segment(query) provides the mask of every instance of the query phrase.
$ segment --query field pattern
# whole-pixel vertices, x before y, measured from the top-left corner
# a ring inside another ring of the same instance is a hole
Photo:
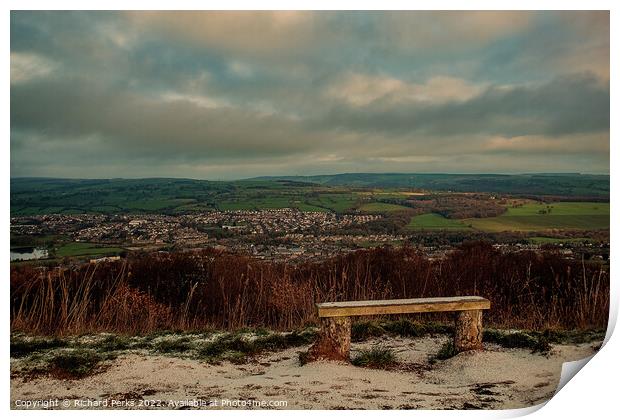
[[[517,207],[509,208],[505,214],[496,217],[477,219],[466,219],[464,222],[476,229],[493,232],[508,231],[536,231],[554,229],[574,229],[581,230],[608,229],[610,220],[609,203],[575,202],[561,202],[549,204],[527,204]]]
[[[372,202],[370,203],[366,203],[361,205],[357,210],[368,213],[380,213],[406,210],[409,208],[401,205],[387,203],[377,202]]]
[[[55,250],[55,255],[58,257],[92,256],[112,255],[123,251],[123,249],[118,247],[102,246],[97,244],[76,242],[71,242],[62,245],[62,246]]]
[[[428,174],[344,174],[328,177],[303,177],[291,179],[270,177],[260,179],[233,181],[214,181],[166,178],[130,179],[85,179],[11,178],[11,216],[51,214],[103,213],[110,214],[147,212],[173,214],[214,210],[246,210],[296,208],[302,211],[330,211],[341,213],[357,210],[365,212],[391,212],[403,209],[398,203],[384,203],[387,199],[402,200],[431,191],[469,191],[506,192],[512,194],[561,194],[565,197],[595,197],[599,201],[609,197],[609,177],[580,175],[540,176],[504,175],[500,176]],[[579,216],[594,214],[605,215],[604,205],[595,210],[586,203],[573,203],[570,207],[556,206],[550,215]],[[538,208],[524,206],[517,209],[510,209],[505,216],[537,216]],[[491,229],[504,229],[500,224],[510,222],[506,219],[500,221],[489,221]],[[552,226],[574,225],[574,221],[553,221]],[[605,224],[599,220],[594,226]],[[532,224],[524,219],[520,223]]]
[[[469,230],[469,227],[459,220],[449,219],[437,214],[431,213],[413,217],[407,228],[415,230]]]

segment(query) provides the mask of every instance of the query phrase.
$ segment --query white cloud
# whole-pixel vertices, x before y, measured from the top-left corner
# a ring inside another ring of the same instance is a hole
[[[168,102],[185,101],[202,108],[210,109],[221,108],[230,106],[230,104],[226,101],[204,95],[195,95],[185,94],[174,92],[165,92],[160,97],[163,101]]]
[[[489,151],[494,152],[542,153],[575,154],[584,153],[599,154],[604,155],[609,153],[609,133],[603,132],[596,133],[586,133],[572,134],[556,137],[538,135],[518,136],[510,138],[499,136],[489,138],[485,145],[481,148],[481,152]]]
[[[328,87],[327,95],[331,97],[357,107],[365,106],[377,100],[381,100],[391,104],[419,102],[441,103],[451,101],[463,101],[478,95],[484,89],[485,85],[474,85],[462,79],[444,76],[439,76],[428,79],[425,83],[418,84],[406,82],[395,78],[383,76],[375,76],[356,73],[350,73],[340,78],[338,82]]]
[[[56,62],[40,55],[28,53],[15,52],[11,52],[10,58],[11,62],[11,72],[10,76],[11,84],[23,83],[31,80],[45,77],[56,70],[59,66]]]

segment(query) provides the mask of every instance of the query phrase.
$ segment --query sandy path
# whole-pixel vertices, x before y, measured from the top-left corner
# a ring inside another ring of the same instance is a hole
[[[429,367],[427,357],[436,352],[447,337],[440,336],[415,339],[380,338],[353,345],[353,350],[379,344],[393,348],[404,366],[397,370],[376,370],[329,362],[322,362],[299,366],[297,352],[307,349],[302,347],[261,356],[255,363],[238,365],[225,362],[219,365],[211,365],[198,361],[167,357],[130,354],[117,358],[104,372],[79,380],[61,380],[45,377],[30,379],[19,377],[11,379],[11,407],[15,408],[15,400],[61,399],[89,399],[93,401],[130,405],[124,408],[144,408],[146,404],[174,408],[201,400],[203,404],[222,404],[222,400],[286,401],[288,409],[329,409],[344,408],[359,409],[396,408],[520,408],[540,403],[552,397],[558,383],[563,362],[581,359],[594,353],[592,344],[554,346],[550,356],[534,355],[527,350],[505,349],[489,344],[483,352],[462,354]],[[78,408],[72,400],[69,408]]]

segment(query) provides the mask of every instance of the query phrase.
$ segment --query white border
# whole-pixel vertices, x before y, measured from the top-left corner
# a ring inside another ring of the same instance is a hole
[[[178,0],[173,2],[116,0],[83,2],[74,0],[59,0],[52,3],[40,0],[9,1],[4,3],[2,42],[3,57],[6,61],[2,67],[3,92],[2,123],[5,138],[2,144],[2,164],[3,180],[0,184],[5,203],[2,207],[2,222],[6,236],[2,244],[6,276],[2,284],[4,299],[8,299],[9,293],[8,265],[10,208],[9,204],[10,176],[9,143],[10,133],[10,83],[10,45],[9,41],[10,15],[9,10],[46,9],[109,10],[119,9],[152,10],[186,9],[190,10],[213,9],[340,10],[350,9],[375,10],[395,9],[432,10],[448,9],[453,10],[611,10],[611,74],[618,69],[618,57],[617,28],[619,23],[617,2],[601,0],[577,1],[572,0],[556,1],[468,1],[466,5],[461,1],[442,0],[431,2],[384,0],[380,2],[356,1],[331,1],[233,0],[222,2],[191,0]],[[610,326],[607,343],[601,350],[579,373],[576,379],[569,381],[561,391],[545,405],[521,410],[487,411],[397,411],[381,412],[380,416],[389,416],[395,418],[449,418],[470,419],[515,417],[531,413],[532,418],[606,418],[618,409],[617,385],[620,371],[618,360],[620,346],[617,337],[609,336],[617,320],[618,304],[618,289],[615,271],[611,270],[612,285],[611,296]],[[249,415],[260,418],[270,418],[274,416],[289,416],[294,413],[283,411],[261,411],[200,412],[116,412],[112,415],[124,417],[131,416],[168,419],[172,416],[220,416],[228,418]],[[618,148],[615,144],[617,125],[612,117],[610,142],[611,202],[611,233],[617,232],[619,202],[614,173],[614,163],[620,162]],[[3,387],[4,395],[8,397],[10,391],[9,370],[9,320],[8,305],[4,305],[2,329],[5,339],[1,357],[4,365]],[[295,417],[314,419],[318,416],[345,418],[376,416],[376,412],[343,411],[314,411],[294,412]],[[60,416],[71,418],[81,417],[85,414],[95,417],[113,414],[108,412],[32,412],[10,411],[9,415],[16,417],[49,417]],[[611,116],[615,115],[617,91],[616,85],[611,82]],[[611,252],[612,261],[616,254],[617,243],[612,239]],[[4,409],[9,411],[9,400],[3,400]]]

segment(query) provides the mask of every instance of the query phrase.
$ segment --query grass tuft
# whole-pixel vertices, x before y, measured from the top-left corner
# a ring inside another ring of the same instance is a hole
[[[302,366],[306,365],[309,361],[309,351],[301,351],[299,352],[298,353],[298,357],[300,365],[301,366]]]
[[[232,359],[239,359],[239,354],[243,354],[246,357],[253,356],[259,353],[267,351],[274,351],[308,344],[312,343],[316,335],[316,331],[307,329],[302,331],[294,331],[288,334],[274,333],[266,335],[262,335],[252,339],[241,334],[226,334],[212,341],[205,344],[196,352],[200,358],[216,361],[219,359],[230,359],[232,354]]]
[[[453,332],[453,326],[439,323],[422,323],[416,322],[403,318],[404,319],[380,321],[364,321],[352,323],[352,342],[360,342],[375,337],[379,337],[388,334],[395,336],[406,337],[420,337],[427,334],[449,334]]]
[[[19,358],[24,357],[36,352],[46,351],[67,346],[68,342],[65,340],[55,337],[46,338],[44,337],[32,337],[32,338],[17,336],[12,336],[10,343],[10,357]]]
[[[190,339],[187,337],[183,337],[179,338],[170,338],[164,339],[153,344],[153,349],[158,352],[163,353],[182,353],[187,351],[191,349]]]
[[[351,329],[351,340],[354,342],[361,342],[373,337],[378,337],[386,334],[386,330],[381,327],[377,322],[373,321],[362,321],[353,323]]]
[[[547,339],[550,343],[563,344],[576,344],[589,343],[595,341],[601,341],[605,338],[606,330],[604,329],[576,330],[555,330],[547,329],[540,333],[533,332],[536,334],[540,334]]]
[[[437,353],[429,358],[429,363],[433,364],[440,360],[446,360],[456,355],[457,353],[452,340],[449,340],[444,343]]]
[[[375,346],[371,348],[362,350],[351,360],[352,365],[371,368],[385,368],[395,364],[396,362],[396,355],[392,349],[380,346]]]
[[[532,350],[532,352],[545,353],[549,352],[551,348],[549,343],[549,339],[542,334],[538,334],[533,332],[524,332],[522,331],[508,332],[492,329],[487,329],[483,331],[483,341],[495,343],[507,348],[523,348]]]
[[[92,344],[91,348],[95,349],[100,352],[109,352],[126,350],[131,347],[131,340],[127,337],[123,337],[115,335],[108,335],[102,340]]]
[[[249,354],[255,351],[253,344],[248,340],[244,339],[240,334],[230,334],[230,333],[222,336],[211,342],[207,343],[198,350],[198,355],[203,358],[216,358],[229,351],[234,351]]]
[[[80,378],[93,373],[101,361],[106,359],[93,350],[73,350],[71,351],[65,351],[54,355],[49,359],[48,368],[52,374],[56,376],[74,378]]]
[[[406,319],[400,319],[395,321],[388,321],[381,324],[383,328],[389,333],[403,337],[420,337],[427,334],[451,334],[454,330],[454,326],[432,322],[424,323],[416,322]]]

